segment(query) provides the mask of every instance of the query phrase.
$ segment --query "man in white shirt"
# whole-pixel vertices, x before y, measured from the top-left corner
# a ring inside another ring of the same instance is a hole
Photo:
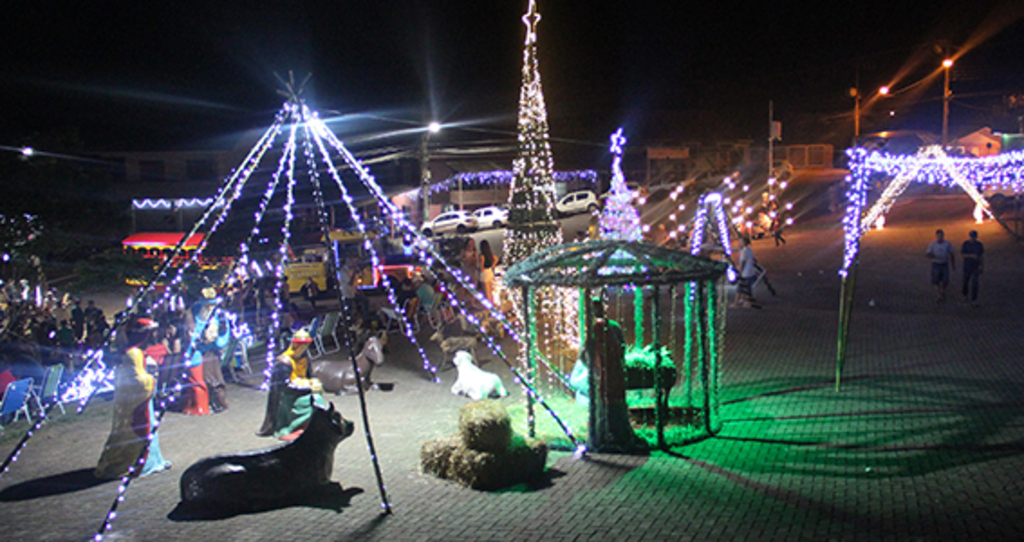
[[[944,231],[940,229],[935,232],[936,236],[936,240],[930,243],[926,252],[926,256],[931,260],[931,276],[932,284],[936,286],[937,297],[936,302],[941,302],[945,300],[945,291],[949,281],[950,271],[956,269],[955,254],[953,248],[950,242],[944,239]]]
[[[742,241],[743,247],[740,252],[738,266],[740,274],[739,290],[739,303],[745,306],[752,306],[756,308],[761,308],[754,304],[754,299],[752,295],[752,288],[757,276],[756,260],[750,245],[751,240],[747,237],[742,237]]]

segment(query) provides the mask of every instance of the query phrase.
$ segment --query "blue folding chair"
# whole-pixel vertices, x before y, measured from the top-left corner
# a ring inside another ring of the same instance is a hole
[[[15,414],[13,421],[16,421],[23,411],[27,420],[31,423],[31,419],[28,408],[28,401],[31,393],[32,380],[31,377],[9,383],[0,405],[0,425],[9,414]]]

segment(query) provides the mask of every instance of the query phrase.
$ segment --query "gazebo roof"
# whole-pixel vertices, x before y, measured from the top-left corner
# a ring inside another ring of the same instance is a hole
[[[556,246],[539,252],[509,268],[504,277],[505,285],[511,287],[521,287],[525,285],[552,285],[582,287],[593,286],[647,285],[670,284],[695,281],[715,281],[728,269],[729,263],[689,254],[683,251],[669,249],[649,243],[606,240],[598,240]]]

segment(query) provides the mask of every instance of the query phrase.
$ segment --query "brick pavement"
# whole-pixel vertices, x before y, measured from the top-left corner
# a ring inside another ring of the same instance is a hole
[[[214,520],[184,521],[169,518],[178,500],[177,480],[184,468],[202,456],[269,445],[252,434],[262,416],[264,395],[234,385],[229,412],[200,419],[170,414],[160,433],[165,456],[176,463],[172,471],[134,482],[110,539],[335,540],[885,540],[1020,539],[1024,530],[1024,489],[1018,475],[1024,468],[1019,325],[1024,311],[1020,275],[1024,252],[993,224],[978,227],[988,251],[980,308],[933,301],[924,249],[938,225],[957,246],[974,226],[965,220],[923,221],[920,216],[970,216],[970,204],[953,198],[921,198],[895,208],[886,231],[870,234],[864,242],[844,389],[838,395],[832,389],[841,233],[834,229],[797,229],[786,236],[790,244],[777,249],[767,240],[753,244],[779,293],[776,299],[759,290],[764,310],[729,309],[722,383],[724,428],[716,438],[651,456],[591,455],[579,460],[561,452],[551,454],[549,481],[541,486],[490,493],[466,490],[418,472],[418,449],[423,440],[454,432],[456,409],[465,402],[447,392],[455,373],[443,372],[440,386],[421,378],[415,353],[395,341],[387,364],[375,371],[376,380],[396,382],[395,391],[368,394],[369,413],[394,514],[383,518],[361,429],[337,449],[334,477],[350,491],[337,509],[299,506]],[[109,404],[100,403],[82,419],[44,428],[0,484],[0,530],[6,539],[83,540],[91,536],[115,494],[115,482],[33,498],[24,494],[25,484],[47,477],[68,480],[94,465],[109,428]],[[356,397],[333,397],[342,414],[359,421]]]

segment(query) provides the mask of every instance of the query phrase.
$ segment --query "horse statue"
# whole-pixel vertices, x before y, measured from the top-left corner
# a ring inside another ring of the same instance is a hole
[[[311,363],[311,377],[319,379],[322,383],[325,391],[337,394],[358,393],[357,379],[350,360],[346,358],[342,360],[319,360]],[[363,390],[368,390],[374,387],[371,378],[373,367],[382,365],[385,360],[383,349],[387,340],[387,334],[383,331],[378,334],[372,335],[366,340],[356,360],[362,379]]]

